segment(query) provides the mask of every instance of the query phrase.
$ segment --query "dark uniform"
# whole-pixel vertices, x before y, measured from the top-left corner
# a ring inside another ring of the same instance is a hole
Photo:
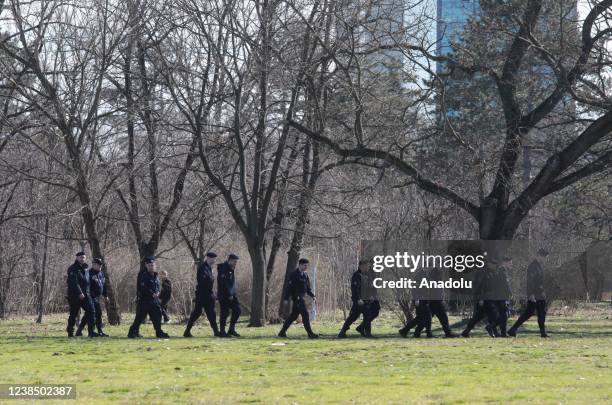
[[[485,268],[477,271],[474,280],[473,295],[474,305],[473,314],[465,328],[461,334],[462,337],[469,337],[470,332],[478,323],[486,318],[488,319],[486,329],[490,336],[495,336],[495,329],[493,326],[497,317],[495,310],[495,306],[488,300],[485,299],[489,294],[487,290],[491,284],[490,279],[493,276],[489,266]]]
[[[544,271],[540,262],[536,259],[529,264],[527,271],[527,290],[528,300],[526,309],[521,315],[507,333],[511,336],[516,336],[516,332],[520,326],[532,316],[537,313],[538,324],[541,337],[547,337],[545,326],[546,311],[547,307],[546,295],[544,285]]]
[[[371,321],[378,316],[380,306],[375,295],[368,294],[367,298],[363,293],[366,288],[367,283],[372,283],[367,274],[358,269],[353,274],[351,278],[351,297],[352,305],[348,316],[344,323],[342,328],[338,335],[338,338],[344,338],[351,325],[361,316],[363,316],[363,321],[356,329],[363,337],[371,337]]]
[[[156,337],[161,338],[165,338],[170,337],[161,330],[161,321],[162,313],[160,300],[155,295],[160,293],[161,287],[157,272],[150,272],[144,267],[139,273],[137,279],[137,290],[138,300],[135,318],[129,330],[128,337],[131,338],[140,337],[139,328],[143,321],[149,316],[156,332]]]
[[[406,337],[410,330],[410,329],[415,328],[414,337],[419,337],[423,329],[425,329],[428,337],[433,337],[431,330],[431,323],[432,317],[431,312],[427,298],[428,298],[428,293],[427,289],[414,288],[412,292],[416,316],[411,320],[406,323],[406,325],[398,331],[402,337]],[[420,285],[422,279],[427,277],[425,271],[421,269],[416,272],[414,278],[416,281],[417,285]]]
[[[192,337],[190,330],[201,315],[203,308],[212,329],[213,329],[215,336],[221,336],[217,326],[215,307],[214,280],[212,269],[206,261],[203,261],[197,269],[197,283],[195,295],[195,306],[190,316],[184,335],[186,337]]]
[[[76,319],[81,308],[84,310],[88,329],[88,334],[91,338],[98,335],[94,331],[94,325],[96,321],[96,313],[94,305],[92,301],[90,287],[90,277],[89,268],[86,263],[80,264],[77,260],[67,269],[67,285],[68,289],[67,294],[69,305],[69,315],[67,329],[68,336],[72,338]],[[80,298],[81,294],[85,297],[82,299]]]
[[[102,329],[102,312],[100,302],[101,297],[107,298],[106,281],[104,273],[100,270],[95,271],[92,267],[90,270],[90,286],[91,298],[94,308],[96,316],[95,321],[95,325],[100,336],[107,336]],[[76,333],[77,336],[80,336],[84,327],[88,322],[87,312],[82,319]]]
[[[446,308],[444,301],[444,291],[441,289],[431,289],[428,293],[430,299],[427,301],[431,315],[437,317],[444,332],[447,338],[453,338],[458,336],[451,330]],[[434,269],[430,272],[429,277],[431,280],[444,281],[444,277],[439,269]],[[431,329],[427,332],[431,333]]]
[[[169,321],[169,317],[167,313],[167,307],[172,295],[172,285],[171,280],[166,277],[165,279],[161,281],[161,286],[160,299],[163,319],[165,323]]]
[[[235,330],[235,326],[241,314],[241,307],[237,295],[234,270],[231,267],[227,261],[218,265],[217,274],[218,272],[218,288],[217,293],[220,306],[220,335],[227,335],[238,336]],[[227,319],[230,315],[230,310],[231,312],[230,325],[227,334],[225,328]]]
[[[288,282],[287,289],[284,295],[284,300],[287,301],[290,297],[292,300],[292,311],[285,321],[279,334],[280,337],[286,337],[286,332],[293,322],[301,315],[304,327],[310,338],[315,338],[319,336],[313,332],[311,328],[308,309],[305,300],[305,295],[309,295],[313,300],[315,297],[311,289],[311,286],[308,275],[305,271],[301,271],[297,268],[290,276]]]
[[[509,308],[509,301],[511,297],[511,291],[507,276],[507,271],[506,267],[502,265],[497,267],[492,273],[489,291],[491,295],[491,300],[488,301],[491,307],[490,311],[489,328],[493,328],[494,337],[498,335],[497,328],[499,328],[499,336],[506,337],[508,333],[506,333]]]
[[[365,317],[362,323],[355,329],[359,330],[362,329],[366,331],[366,336],[371,336],[371,327],[372,323],[379,315],[381,307],[380,303],[378,299],[377,290],[373,285],[374,273],[369,272],[364,275],[364,285],[362,285],[362,298],[366,307],[367,319],[367,325],[365,322]]]

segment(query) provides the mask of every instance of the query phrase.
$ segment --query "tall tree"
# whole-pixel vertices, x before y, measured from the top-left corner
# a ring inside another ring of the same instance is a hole
[[[433,55],[424,44],[414,45],[414,33],[402,33],[403,40],[391,42],[374,41],[364,45],[355,35],[354,42],[359,45],[347,50],[330,49],[328,55],[339,66],[337,79],[354,94],[367,92],[365,85],[368,72],[362,69],[367,58],[391,51],[401,52],[415,66],[430,74],[434,83],[449,71],[438,74],[430,65],[442,61],[448,70],[464,72],[468,84],[471,78],[487,76],[495,83],[496,102],[491,104],[503,121],[503,139],[495,138],[502,149],[481,151],[488,161],[499,159],[488,193],[478,197],[467,195],[449,179],[446,184],[428,172],[419,169],[411,146],[416,139],[406,139],[398,132],[386,138],[366,129],[376,121],[375,115],[370,115],[370,122],[362,121],[371,105],[358,99],[350,106],[364,116],[339,136],[314,129],[296,119],[290,120],[291,126],[344,157],[355,157],[384,162],[411,179],[420,188],[447,200],[466,211],[478,224],[480,239],[511,239],[529,212],[540,200],[593,174],[611,170],[612,152],[609,146],[612,118],[610,98],[604,81],[598,80],[602,60],[610,61],[610,54],[604,43],[612,31],[607,24],[611,15],[612,0],[596,1],[581,25],[580,40],[573,52],[566,52],[571,42],[555,49],[546,46],[542,38],[550,27],[542,23],[544,0],[520,1],[495,8],[498,18],[510,24],[511,29],[502,32],[510,36],[498,46],[487,47],[487,35],[493,31],[483,29],[476,37],[482,46],[497,54],[489,63],[457,53],[458,57]],[[579,117],[564,125],[581,128],[564,145],[550,154],[538,172],[526,187],[516,193],[517,163],[525,138],[549,117],[562,102],[570,98],[590,107],[596,117]],[[537,67],[545,64],[554,72],[552,85],[542,89],[543,95],[535,105],[529,105],[521,93],[525,67],[530,64]],[[368,22],[357,22],[354,33],[367,28]],[[470,134],[451,133],[459,141],[457,147],[462,148],[462,138]],[[465,148],[473,154],[474,148]],[[588,97],[580,95],[587,92]]]

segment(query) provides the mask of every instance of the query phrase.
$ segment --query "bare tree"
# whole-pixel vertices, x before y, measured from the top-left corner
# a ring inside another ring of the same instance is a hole
[[[449,70],[466,72],[468,83],[475,73],[489,77],[495,83],[503,124],[502,148],[498,151],[485,151],[488,160],[498,157],[499,161],[490,191],[477,200],[419,170],[410,157],[415,155],[409,149],[411,142],[392,135],[390,139],[383,139],[364,129],[368,126],[359,116],[343,136],[338,137],[309,127],[298,120],[289,120],[292,126],[313,139],[328,146],[341,156],[365,158],[384,162],[410,178],[422,189],[447,200],[466,211],[479,225],[479,237],[483,239],[505,239],[512,238],[521,222],[540,200],[595,173],[609,170],[612,159],[612,151],[606,146],[612,126],[611,104],[603,83],[592,79],[603,66],[599,61],[610,61],[610,54],[603,43],[610,35],[610,28],[605,25],[610,19],[612,1],[597,1],[581,24],[581,38],[572,61],[567,61],[567,44],[559,48],[561,52],[556,54],[542,45],[539,40],[544,31],[537,23],[542,15],[543,1],[517,1],[503,7],[502,18],[512,24],[511,35],[502,47],[488,47],[502,53],[490,65],[466,63],[466,59],[432,54],[425,45],[425,37],[416,46],[414,33],[402,33],[403,37],[413,40],[388,42],[374,41],[367,47],[354,36],[355,47],[337,53],[331,49],[328,55],[339,66],[337,78],[356,95],[368,90],[360,85],[360,80],[365,81],[367,73],[361,73],[362,64],[372,55],[393,51],[400,52],[435,78],[441,77],[431,67],[431,63],[443,62]],[[515,186],[513,179],[517,171],[517,162],[524,140],[566,97],[573,97],[579,102],[602,109],[596,118],[592,118],[561,148],[553,152],[527,186],[510,198]],[[536,104],[529,109],[524,97],[520,96],[522,70],[529,61],[540,64],[545,63],[555,72],[555,86]],[[351,106],[359,112],[372,107],[357,98]],[[354,33],[366,29],[369,22],[364,19],[353,27]],[[581,90],[589,88],[589,98],[580,96]],[[486,46],[485,36],[480,35],[479,39]],[[460,140],[465,134],[452,133]],[[538,61],[534,61],[533,53],[537,53]]]

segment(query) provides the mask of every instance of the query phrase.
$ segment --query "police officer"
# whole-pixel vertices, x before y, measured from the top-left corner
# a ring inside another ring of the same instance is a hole
[[[197,272],[197,281],[195,302],[195,306],[190,316],[187,326],[183,335],[185,337],[192,337],[191,329],[202,313],[203,308],[215,336],[220,337],[222,336],[218,329],[217,325],[215,307],[215,295],[213,290],[214,282],[212,267],[215,263],[218,254],[212,252],[208,252],[205,258],[198,267]]]
[[[489,320],[485,328],[490,337],[494,337],[496,332],[494,327],[491,324],[497,317],[494,312],[494,306],[490,305],[489,301],[484,299],[489,296],[488,288],[491,284],[489,280],[491,276],[491,270],[497,263],[492,259],[485,268],[476,271],[474,279],[473,296],[474,306],[473,313],[464,330],[462,331],[461,336],[466,338],[470,337],[470,332],[478,323],[486,318]]]
[[[286,291],[284,295],[284,300],[287,305],[290,297],[293,301],[292,310],[290,314],[284,323],[281,330],[278,334],[279,337],[287,338],[286,332],[293,322],[301,315],[304,327],[307,333],[309,338],[317,338],[320,336],[312,331],[309,318],[309,312],[305,300],[305,295],[309,295],[315,301],[315,297],[312,291],[308,275],[306,272],[309,262],[306,258],[301,258],[298,262],[298,268],[290,275]]]
[[[370,267],[369,260],[360,260],[358,264],[358,268],[353,274],[351,278],[351,295],[352,305],[349,314],[342,327],[337,337],[340,338],[346,338],[346,333],[350,328],[351,325],[361,316],[363,316],[363,322],[357,327],[357,331],[364,337],[371,337],[370,326],[370,317],[373,313],[372,308],[369,308],[362,296],[363,284],[368,281],[366,273],[368,273]]]
[[[421,299],[414,299],[413,303],[415,307],[416,315],[412,320],[408,321],[404,327],[399,330],[399,334],[403,337],[406,338],[410,330],[414,327],[416,327],[413,335],[415,338],[419,338],[423,329],[426,329],[426,337],[431,338],[434,336],[431,332],[431,322],[432,318],[430,309],[427,300]]]
[[[460,336],[452,332],[444,302],[444,289],[430,289],[429,294],[428,306],[432,316],[436,316],[445,334],[445,338],[455,338]],[[443,275],[441,270],[437,268],[433,268],[429,273],[430,280],[444,281],[445,277]]]
[[[220,335],[224,337],[241,337],[236,331],[235,326],[241,313],[240,304],[237,295],[234,271],[239,258],[234,254],[230,254],[225,262],[218,266],[218,288],[217,293],[220,305]],[[229,328],[226,333],[225,327],[227,319],[230,315],[231,310],[231,315]]]
[[[88,334],[89,337],[96,337],[99,335],[94,332],[94,326],[96,319],[96,312],[91,298],[90,285],[90,275],[85,253],[81,251],[76,254],[76,261],[67,269],[67,278],[69,310],[69,315],[67,329],[68,337],[73,337],[74,328],[79,311],[82,307],[87,318]]]
[[[95,323],[98,335],[102,337],[109,336],[103,332],[102,325],[102,312],[100,304],[101,298],[108,304],[108,299],[106,285],[106,280],[103,272],[101,271],[103,263],[100,258],[95,258],[92,262],[92,267],[90,270],[90,285],[91,297],[96,316]],[[75,335],[81,337],[83,328],[88,321],[88,317],[86,313],[80,323]]]
[[[170,336],[161,330],[161,319],[162,315],[159,297],[161,288],[158,274],[155,270],[155,257],[146,257],[144,260],[144,267],[139,273],[137,279],[137,290],[138,300],[135,318],[128,332],[128,338],[132,338],[141,337],[139,333],[139,328],[142,322],[149,316],[156,332],[156,338],[167,338]]]
[[[532,316],[536,312],[541,337],[544,338],[548,337],[545,326],[546,310],[547,305],[545,288],[544,287],[544,271],[541,262],[545,260],[549,253],[546,249],[542,248],[537,251],[537,256],[529,265],[527,271],[527,291],[528,299],[527,306],[525,310],[514,324],[508,331],[508,335],[514,337],[519,327]]]
[[[366,308],[365,312],[367,315],[367,321],[365,316],[362,322],[356,329],[363,337],[373,337],[371,333],[371,327],[372,323],[379,315],[381,307],[378,299],[377,290],[374,286],[373,279],[376,277],[372,271],[367,271],[363,278],[364,284],[362,284],[362,297]]]
[[[488,321],[493,329],[493,336],[507,337],[507,325],[509,309],[509,304],[511,296],[511,290],[507,274],[512,264],[512,258],[509,256],[503,256],[500,265],[493,269],[491,290],[492,292],[492,299],[489,304],[493,307],[490,312],[494,318]]]
[[[168,304],[172,296],[172,285],[171,281],[168,277],[167,271],[163,270],[160,273],[161,287],[160,298],[163,320],[164,323],[169,323],[170,319],[167,312]]]
[[[431,327],[432,316],[428,300],[428,292],[426,288],[416,288],[412,290],[413,298],[413,303],[415,308],[416,316],[411,320],[407,322],[405,326],[398,331],[401,336],[406,338],[411,328],[416,327],[413,335],[415,338],[419,338],[423,329],[425,329],[428,338],[432,338]],[[415,273],[414,277],[417,286],[420,285],[422,280],[427,278],[426,272],[422,269],[420,269]]]

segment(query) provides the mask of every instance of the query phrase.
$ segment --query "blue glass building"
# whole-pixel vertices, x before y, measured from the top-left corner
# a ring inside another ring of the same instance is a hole
[[[461,35],[464,28],[469,19],[473,17],[477,17],[480,11],[479,0],[437,0],[437,55],[448,55],[452,50],[450,45],[452,41],[460,40]],[[439,72],[443,64],[438,63],[437,69]]]

